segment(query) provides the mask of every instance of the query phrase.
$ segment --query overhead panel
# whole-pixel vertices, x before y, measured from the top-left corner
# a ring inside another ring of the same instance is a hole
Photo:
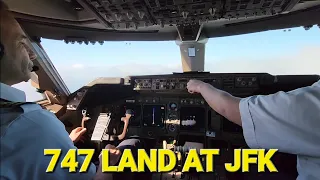
[[[105,20],[111,23],[115,29],[136,29],[140,27],[145,27],[157,25],[162,27],[167,26],[179,25],[181,26],[200,25],[203,23],[220,19],[232,19],[256,16],[274,15],[275,14],[290,10],[299,1],[295,0],[85,0],[93,6],[97,12],[101,14]]]

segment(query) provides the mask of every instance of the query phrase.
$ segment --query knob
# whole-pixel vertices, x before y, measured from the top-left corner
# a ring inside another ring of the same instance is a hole
[[[174,125],[170,124],[168,125],[168,129],[170,132],[174,132],[176,129],[176,127]]]
[[[175,110],[177,108],[177,104],[175,103],[170,103],[170,105],[169,105],[171,110]]]

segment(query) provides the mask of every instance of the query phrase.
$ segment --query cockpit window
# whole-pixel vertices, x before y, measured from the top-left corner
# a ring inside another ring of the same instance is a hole
[[[206,45],[205,54],[205,71],[209,71],[213,73],[264,72],[276,75],[285,74],[320,74],[320,63],[319,59],[320,45],[320,32],[318,27],[314,27],[307,31],[303,27],[287,30],[278,30],[249,34],[209,39]],[[67,44],[62,41],[42,39],[42,45],[59,73],[71,92],[73,92],[99,77],[122,77],[130,75],[169,74],[173,72],[182,72],[180,50],[175,41],[159,42],[106,42],[102,45],[97,44],[93,45],[77,44]]]
[[[214,73],[257,73],[264,72],[276,75],[289,75],[312,74],[320,74],[320,63],[319,59],[320,45],[320,30],[317,26],[316,26],[306,31],[303,27],[271,31],[249,34],[233,36],[210,39],[206,45],[206,58],[205,70]]]
[[[44,93],[40,92],[34,87],[32,86],[31,81],[27,81],[29,82],[22,82],[18,84],[13,85],[13,87],[25,92],[26,97],[26,101],[29,102],[37,102],[46,99],[46,97]]]

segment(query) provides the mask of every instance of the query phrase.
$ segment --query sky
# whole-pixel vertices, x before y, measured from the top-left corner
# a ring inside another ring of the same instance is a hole
[[[276,75],[285,74],[320,74],[320,28],[316,26],[307,31],[301,27],[288,30],[277,30],[241,35],[216,38],[209,39],[206,45],[205,60],[205,71],[216,72],[234,73],[241,72],[265,72]],[[156,42],[105,42],[104,45],[97,44],[93,45],[67,44],[62,41],[42,39],[42,45],[56,68],[71,92],[73,92],[90,82],[99,77],[124,77],[130,75],[169,74],[173,72],[182,72],[181,60],[179,48],[174,41]],[[25,87],[27,83],[22,83],[16,87],[27,89],[29,93],[35,89]]]

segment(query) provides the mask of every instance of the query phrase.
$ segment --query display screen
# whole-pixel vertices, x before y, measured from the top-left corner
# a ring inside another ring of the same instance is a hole
[[[145,105],[143,108],[143,120],[144,126],[153,127],[151,126],[158,127],[162,127],[165,117],[165,106],[163,105]]]
[[[182,107],[180,111],[180,128],[181,130],[194,131],[200,131],[200,130],[205,128],[205,109],[200,107]]]

